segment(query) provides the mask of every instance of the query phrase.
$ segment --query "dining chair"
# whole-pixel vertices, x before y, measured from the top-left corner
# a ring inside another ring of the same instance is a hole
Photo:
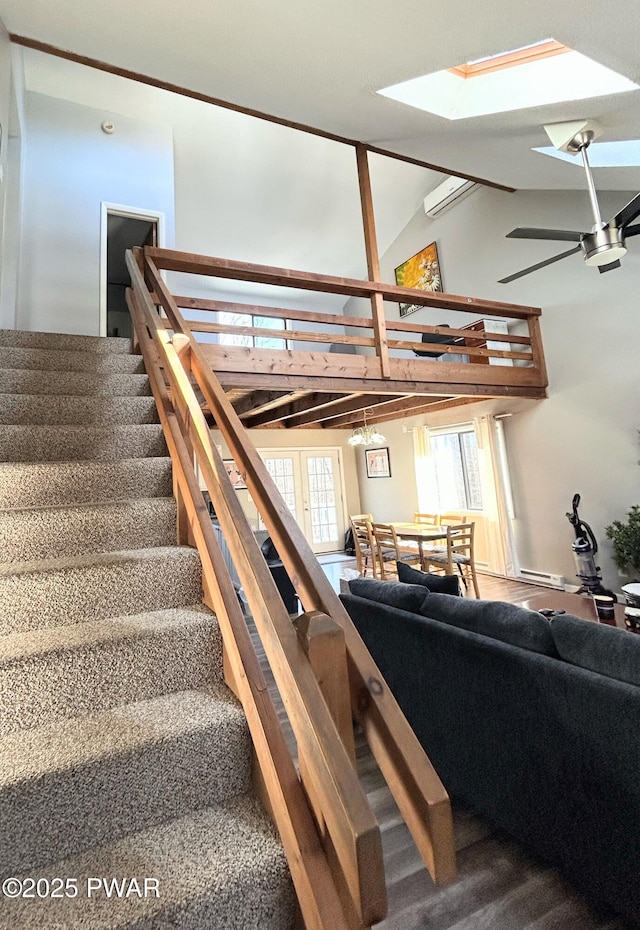
[[[480,598],[475,562],[474,544],[475,522],[467,523],[452,523],[446,526],[446,545],[436,546],[424,550],[422,566],[423,571],[442,571],[446,574],[454,574],[457,566],[466,591],[471,580],[476,598]]]
[[[440,515],[436,513],[432,513],[414,512],[414,522],[431,526],[439,526],[441,521],[440,519]]]
[[[395,527],[391,524],[373,523],[372,528],[373,540],[378,561],[378,567],[382,580],[386,580],[388,575],[397,575],[397,563],[401,561],[408,563],[420,564],[421,558],[418,549],[405,549],[400,545]]]
[[[357,571],[365,578],[369,570],[374,578],[379,578],[377,560],[372,532],[372,514],[363,514],[350,516],[350,523],[353,535],[357,566]]]

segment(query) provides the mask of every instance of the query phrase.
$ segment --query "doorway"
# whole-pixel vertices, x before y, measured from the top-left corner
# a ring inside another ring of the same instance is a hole
[[[258,451],[292,515],[300,527],[315,554],[343,551],[345,527],[344,481],[340,450],[336,448],[290,450],[280,449]]]
[[[102,203],[100,283],[100,335],[131,338],[132,324],[125,297],[126,288],[130,286],[130,276],[126,265],[125,252],[137,246],[163,245],[163,215],[117,205]]]

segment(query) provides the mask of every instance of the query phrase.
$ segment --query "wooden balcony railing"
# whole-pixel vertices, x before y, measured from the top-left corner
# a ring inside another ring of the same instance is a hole
[[[228,345],[229,339],[202,345],[203,356],[227,384],[234,373],[240,385],[250,374],[294,379],[302,376],[321,390],[330,390],[332,379],[339,379],[344,390],[382,390],[398,393],[409,392],[467,395],[544,397],[547,378],[539,324],[540,309],[441,293],[426,292],[377,282],[334,277],[147,247],[145,257],[157,269],[343,295],[368,298],[382,309],[385,301],[438,309],[443,319],[439,325],[420,324],[407,319],[385,319],[384,314],[363,317],[185,296],[172,297],[174,305],[187,315],[193,311],[210,311],[211,321],[191,319],[186,323],[190,332],[248,337],[248,342],[268,338],[282,341],[282,348]],[[439,361],[413,355],[429,349],[422,337],[448,335],[456,343],[433,346],[442,356]],[[220,312],[248,315],[248,325],[234,325],[220,321]],[[285,322],[285,329],[251,325],[251,315]],[[485,319],[507,322],[509,332],[493,332],[482,327]],[[341,347],[357,351],[354,355],[341,352]],[[472,323],[460,318],[461,312],[471,317]]]
[[[433,878],[438,884],[453,881],[456,869],[450,802],[445,790],[278,491],[196,339],[160,275],[156,258],[163,267],[187,272],[202,266],[210,273],[213,261],[146,249],[126,254],[133,285],[126,295],[173,461],[180,542],[197,545],[202,559],[205,601],[216,612],[224,638],[227,680],[243,704],[254,744],[264,799],[280,832],[307,928],[317,930],[361,930],[382,919],[387,909],[380,832],[354,769],[352,718],[357,719]],[[298,594],[304,611],[296,629],[284,606],[217,451],[192,386],[195,380],[239,469]],[[214,506],[298,745],[299,774],[288,750],[194,472],[194,455]],[[318,654],[328,651],[329,668]],[[156,300],[167,317],[158,315]]]

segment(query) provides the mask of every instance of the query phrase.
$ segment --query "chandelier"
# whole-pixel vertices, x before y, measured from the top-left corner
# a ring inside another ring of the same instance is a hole
[[[363,410],[364,425],[361,427],[355,427],[347,442],[354,446],[358,445],[367,446],[378,444],[386,441],[385,436],[374,426],[368,426],[366,421],[367,411]]]

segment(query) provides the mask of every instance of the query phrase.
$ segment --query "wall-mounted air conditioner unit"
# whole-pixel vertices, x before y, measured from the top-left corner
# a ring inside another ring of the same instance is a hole
[[[470,193],[479,186],[475,182],[452,175],[432,191],[424,199],[424,208],[426,215],[433,218],[441,214]]]

